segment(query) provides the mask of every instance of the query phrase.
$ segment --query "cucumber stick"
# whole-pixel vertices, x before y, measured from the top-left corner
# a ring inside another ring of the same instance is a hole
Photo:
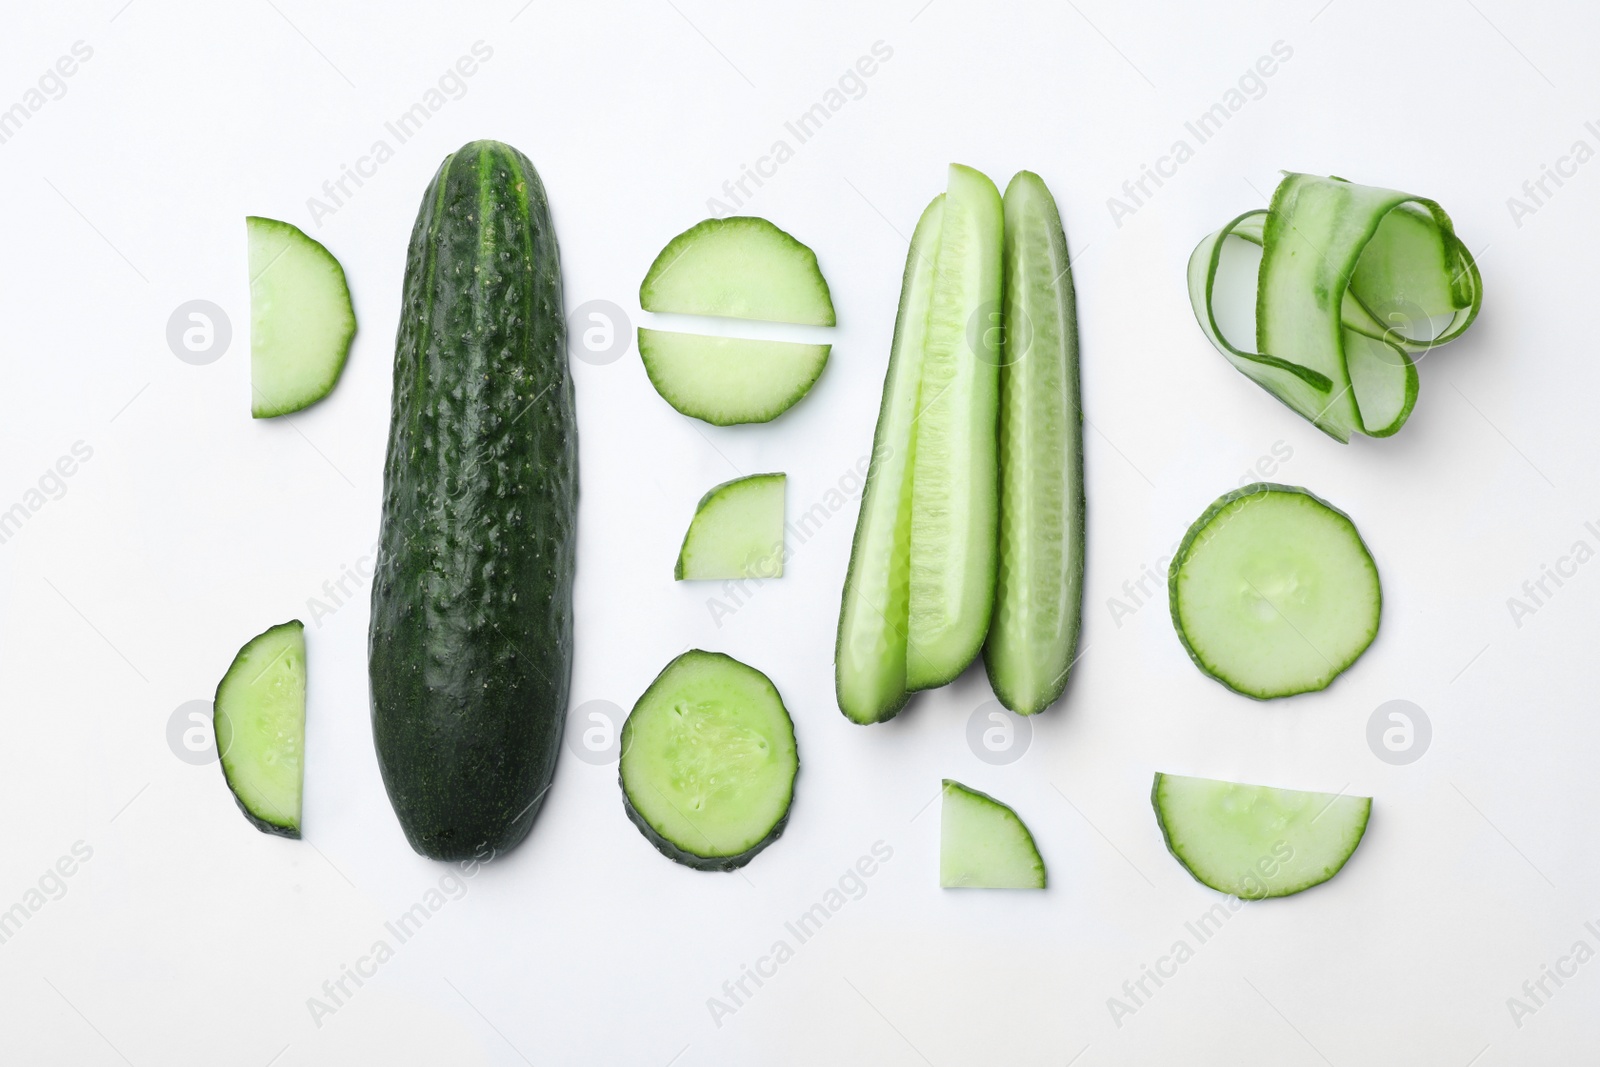
[[[245,817],[260,831],[292,838],[301,837],[306,691],[306,661],[303,623],[295,620],[268,629],[241,648],[218,687],[213,707],[215,741],[225,779]]]
[[[567,358],[559,254],[544,188],[530,160],[508,145],[479,140],[446,157],[426,192],[409,244],[397,343],[380,546],[373,584],[370,653],[373,725],[379,763],[392,804],[409,841],[420,854],[440,859],[465,859],[511,848],[526,836],[551,783],[561,743],[570,678],[577,485],[577,435]]]
[[[1248,900],[1292,895],[1328,880],[1342,869],[1363,838],[1370,816],[1372,798],[1293,790],[1157,773],[1152,790],[1152,804],[1169,851],[1202,885]]]
[[[938,250],[934,257],[912,452],[907,687],[913,691],[945,685],[959,675],[978,654],[988,630],[994,601],[997,515],[998,331],[990,327],[1002,297],[1003,207],[999,192],[986,176],[968,167],[950,166]]]
[[[915,426],[934,260],[939,244],[946,195],[940,193],[923,212],[910,243],[879,416],[843,594],[836,650],[836,691],[841,710],[852,721],[864,724],[884,721],[896,714],[910,698],[907,681],[912,444]]]
[[[985,648],[986,670],[999,701],[1018,714],[1034,714],[1050,706],[1063,692],[1078,644],[1083,594],[1085,503],[1076,306],[1066,238],[1054,200],[1040,177],[1024,170],[1013,178],[1005,192],[1005,327],[999,374],[999,524],[994,615]]]

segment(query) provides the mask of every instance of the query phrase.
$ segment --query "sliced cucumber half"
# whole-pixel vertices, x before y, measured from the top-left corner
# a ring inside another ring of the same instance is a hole
[[[940,886],[946,888],[1041,889],[1046,887],[1046,869],[1030,831],[1012,808],[992,797],[949,779],[944,779],[941,817]]]
[[[281,221],[254,216],[246,217],[251,299],[252,417],[267,418],[302,410],[329,394],[338,382],[356,331],[356,321],[343,267],[325,247],[293,225]]]
[[[638,332],[639,350],[648,375],[657,392],[680,413],[716,425],[764,423],[785,412],[807,394],[826,366],[831,345],[714,336],[662,331],[641,327]]]
[[[699,870],[732,870],[744,865],[781,834],[789,813],[799,764],[792,721],[776,688],[763,673],[728,656],[693,649],[672,661],[641,696],[622,728],[620,778],[627,815],[654,847],[675,861]]]
[[[739,216],[704,220],[670,241],[650,267],[640,289],[641,306],[645,311],[689,314],[829,326],[837,323],[830,292],[811,249],[764,218]]]
[[[675,569],[675,580],[775,578],[783,575],[786,474],[780,473],[751,475],[720,484],[707,492],[701,499],[683,541]]]
[[[1240,694],[1267,699],[1323,689],[1358,659],[1377,635],[1382,597],[1376,564],[1353,523],[1345,514],[1304,489],[1259,482],[1222,496],[1191,526],[1170,566],[1169,585],[1172,620],[1186,651],[1203,672]]]
[[[1361,842],[1369,820],[1372,798],[1294,790],[1159,773],[1155,775],[1151,799],[1169,851],[1200,883],[1245,900],[1292,895],[1328,880],[1340,871]]]
[[[986,669],[997,698],[1009,709],[1024,716],[1045,710],[1062,694],[1077,650],[1082,611],[1085,505],[1076,305],[1066,238],[1054,199],[1039,176],[1025,171],[1014,176],[1005,193],[1005,325],[999,375],[999,532],[993,617],[984,650]]]
[[[988,631],[994,602],[998,493],[997,484],[998,336],[991,319],[1002,311],[1003,206],[999,192],[984,174],[964,166],[951,164],[929,297],[912,461],[907,687],[912,690],[940,687],[956,678],[977,657]]]
[[[844,716],[859,724],[886,721],[900,711],[910,698],[907,684],[910,538],[912,497],[912,454],[934,261],[939,244],[945,197],[942,193],[926,207],[912,235],[865,488],[863,492],[842,599],[835,658],[837,699]]]
[[[301,837],[306,677],[306,662],[303,623],[295,620],[269,628],[242,647],[218,686],[213,708],[215,739],[226,782],[247,819],[262,832],[294,838]]]

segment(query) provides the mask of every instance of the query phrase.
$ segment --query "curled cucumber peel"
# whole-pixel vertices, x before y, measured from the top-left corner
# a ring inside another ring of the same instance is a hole
[[[1353,433],[1382,438],[1397,433],[1412,411],[1419,387],[1414,355],[1458,338],[1473,322],[1482,304],[1482,279],[1472,255],[1454,232],[1450,218],[1436,202],[1397,191],[1354,184],[1340,178],[1286,173],[1268,209],[1244,213],[1199,243],[1188,264],[1191,305],[1207,338],[1236,368],[1333,438],[1346,443]],[[1257,352],[1239,349],[1222,334],[1213,307],[1215,281],[1224,256],[1244,251],[1242,241],[1262,249],[1255,302]]]

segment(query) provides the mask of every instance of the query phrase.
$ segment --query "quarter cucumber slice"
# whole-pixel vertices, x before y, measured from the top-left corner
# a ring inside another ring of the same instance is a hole
[[[1054,200],[1040,177],[1024,170],[1013,178],[1005,192],[1005,327],[999,373],[999,529],[994,612],[984,652],[990,684],[1004,706],[1020,714],[1035,714],[1050,706],[1062,693],[1077,649],[1083,597],[1085,502],[1075,297],[1065,234]]]
[[[971,167],[950,166],[938,250],[934,257],[913,448],[907,687],[915,691],[947,684],[975,659],[987,634],[994,602],[997,514],[998,331],[992,328],[994,316],[1001,312],[1003,215],[1002,199],[991,180]]]
[[[746,864],[780,835],[788,817],[799,764],[792,721],[775,687],[762,672],[722,654],[691,649],[671,662],[642,695],[622,728],[620,778],[627,815],[656,849],[675,861],[699,870],[733,870]]]
[[[704,220],[673,239],[656,258],[641,285],[640,299],[643,310],[830,326],[836,322],[829,289],[811,249],[764,218],[736,217]]]
[[[306,670],[303,624],[295,620],[273,627],[251,640],[240,650],[218,686],[213,707],[215,740],[226,782],[247,819],[260,831],[292,838],[301,837]]]
[[[1231,689],[1260,700],[1323,689],[1361,655],[1376,636],[1381,612],[1381,590],[1375,562],[1350,518],[1305,489],[1258,482],[1222,496],[1191,526],[1169,568],[1171,615],[1180,640],[1199,669]]]
[[[1042,889],[1046,886],[1046,869],[1030,832],[1012,808],[988,795],[945,778],[941,814],[940,886],[953,888]]]
[[[675,568],[675,580],[777,578],[783,575],[784,553],[785,473],[751,475],[717,485],[703,496],[685,536]]]
[[[344,270],[326,248],[290,223],[254,216],[246,218],[251,292],[252,417],[267,418],[298,411],[329,395],[340,377],[357,327]]]
[[[1482,303],[1482,280],[1472,256],[1454,232],[1450,218],[1436,202],[1397,191],[1355,184],[1339,178],[1286,173],[1267,211],[1246,212],[1200,242],[1188,263],[1188,281],[1193,310],[1208,339],[1235,367],[1335,439],[1346,442],[1353,432],[1381,438],[1399,431],[1414,406],[1419,382],[1411,355],[1456,339],[1472,324]],[[1223,257],[1237,250],[1241,241],[1262,247],[1256,296],[1256,352],[1240,349],[1223,336],[1214,312],[1215,281]]]
[[[1245,900],[1292,895],[1328,880],[1340,871],[1361,842],[1369,820],[1372,798],[1294,790],[1156,773],[1151,798],[1168,849],[1200,883]]]
[[[680,413],[716,425],[764,423],[782,414],[807,394],[824,369],[832,345],[722,337],[661,331],[641,327],[638,332],[639,350],[649,378],[660,395]]]
[[[911,464],[935,254],[939,245],[945,197],[942,193],[929,204],[918,221],[910,243],[879,416],[843,594],[836,648],[836,692],[842,713],[856,723],[867,724],[888,720],[902,709],[910,696],[907,685],[910,538],[912,497]]]

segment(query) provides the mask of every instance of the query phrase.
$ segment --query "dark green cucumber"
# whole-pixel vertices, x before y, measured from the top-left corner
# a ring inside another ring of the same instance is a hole
[[[409,842],[421,854],[440,859],[461,859],[514,847],[527,835],[551,783],[562,737],[570,678],[577,480],[576,428],[567,356],[558,248],[544,188],[530,160],[508,145],[479,140],[446,158],[427,190],[410,240],[398,332],[380,547],[373,586],[370,657],[374,738],[386,789]]]

